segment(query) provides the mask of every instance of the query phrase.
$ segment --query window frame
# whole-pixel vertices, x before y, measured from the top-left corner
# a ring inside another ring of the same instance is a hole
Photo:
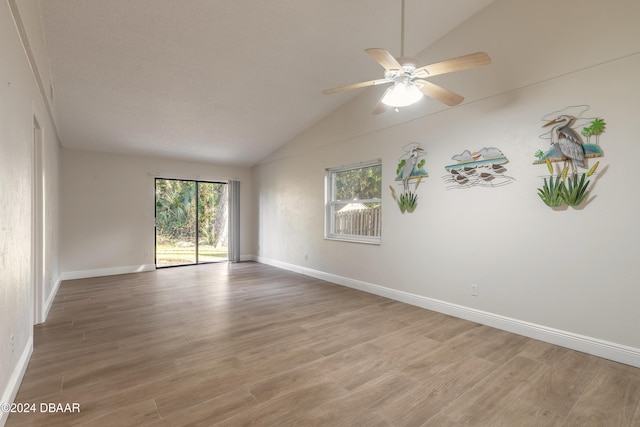
[[[382,159],[375,159],[373,160],[335,167],[325,169],[325,227],[324,239],[331,240],[380,245],[382,242],[382,226],[380,226],[380,236],[368,236],[351,234],[335,233],[335,206],[356,202],[365,204],[370,203],[380,203],[380,215],[382,215]],[[357,199],[335,200],[335,196],[336,182],[335,178],[336,174],[342,172],[350,170],[367,168],[373,166],[380,166],[381,179],[380,198],[364,199]]]

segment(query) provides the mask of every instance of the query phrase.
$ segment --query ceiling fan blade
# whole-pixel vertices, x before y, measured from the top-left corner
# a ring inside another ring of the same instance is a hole
[[[402,71],[403,69],[400,63],[392,56],[390,52],[384,49],[376,48],[369,48],[364,51],[371,56],[375,60],[383,67],[388,71],[393,70],[397,70]]]
[[[372,114],[379,114],[385,111],[386,110],[386,106],[382,101],[382,100],[385,96],[392,88],[393,87],[388,87],[385,91],[379,100],[372,112]]]
[[[442,87],[425,80],[418,79],[413,82],[418,86],[422,93],[439,101],[449,106],[454,106],[459,104],[465,99],[462,96]]]
[[[429,76],[433,76],[458,71],[479,66],[491,64],[491,57],[485,52],[477,52],[440,62],[417,68],[414,72],[414,74],[418,74],[422,71],[426,71]]]
[[[357,83],[344,86],[328,89],[322,91],[322,94],[330,94],[343,91],[364,87],[378,85],[388,83],[390,83],[390,81],[386,79],[378,79]]]

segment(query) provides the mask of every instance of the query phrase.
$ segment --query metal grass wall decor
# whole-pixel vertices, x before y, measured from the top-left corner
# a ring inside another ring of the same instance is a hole
[[[500,149],[493,147],[485,147],[480,150],[472,152],[466,149],[462,153],[452,156],[452,160],[456,160],[458,162],[444,167],[449,173],[442,177],[448,190],[453,189],[458,189],[469,188],[478,186],[483,187],[497,187],[509,184],[516,179],[506,174],[507,170],[505,165],[509,162]]]
[[[551,141],[547,151],[538,150],[535,154],[537,159],[533,164],[545,164],[550,175],[543,177],[543,186],[537,189],[539,197],[547,206],[557,209],[563,209],[567,206],[578,207],[587,201],[590,193],[589,184],[599,165],[599,160],[589,166],[589,159],[603,157],[604,153],[600,145],[600,137],[606,128],[606,122],[600,117],[585,117],[586,112],[591,108],[587,104],[569,107],[546,114],[541,119],[543,128],[549,129],[538,138]],[[581,172],[577,168],[585,170]]]
[[[421,148],[420,144],[414,142],[403,147],[404,153],[400,158],[397,166],[395,181],[401,181],[402,185],[402,191],[399,196],[392,185],[389,186],[393,198],[397,203],[402,213],[406,212],[411,213],[416,209],[418,196],[416,192],[423,178],[428,177],[428,173],[424,170],[426,152]],[[411,184],[412,180],[414,186],[411,190]]]

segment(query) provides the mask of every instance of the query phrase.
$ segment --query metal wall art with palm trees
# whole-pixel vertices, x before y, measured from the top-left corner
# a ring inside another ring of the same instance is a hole
[[[417,206],[417,195],[416,191],[422,179],[428,177],[428,173],[424,170],[425,160],[423,157],[427,154],[421,147],[419,143],[411,143],[403,147],[404,153],[400,158],[397,166],[395,181],[401,181],[402,185],[402,191],[399,196],[392,185],[390,185],[391,194],[393,198],[397,203],[402,213],[409,212],[413,212]],[[411,189],[411,184],[412,180],[414,185],[413,189]]]
[[[600,145],[600,135],[607,129],[604,119],[596,117],[585,117],[586,112],[591,108],[587,104],[569,107],[546,114],[541,119],[543,123],[542,127],[550,129],[538,137],[550,141],[550,145],[546,151],[538,150],[535,154],[537,159],[533,164],[545,164],[549,172],[548,176],[543,177],[543,187],[537,189],[539,197],[547,206],[557,209],[563,209],[567,206],[577,207],[585,203],[591,191],[587,189],[590,183],[589,178],[595,174],[600,164],[597,160],[590,168],[587,159],[603,157],[604,153]],[[589,169],[585,172],[579,173],[578,168]]]
[[[485,147],[480,150],[472,152],[466,149],[462,153],[452,156],[452,160],[456,160],[458,162],[444,167],[449,173],[442,178],[447,185],[447,190],[469,188],[478,186],[483,187],[497,187],[507,185],[516,179],[506,174],[507,170],[506,164],[509,162],[500,149],[493,147]]]

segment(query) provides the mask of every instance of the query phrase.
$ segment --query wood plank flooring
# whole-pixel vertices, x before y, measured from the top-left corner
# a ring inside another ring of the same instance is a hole
[[[35,327],[33,355],[15,402],[37,404],[37,413],[9,415],[7,426],[242,426],[246,425],[275,426],[640,426],[640,369],[617,363],[257,263],[204,265],[160,270],[144,273],[69,281],[62,283],[46,324]],[[40,413],[40,403],[79,403],[81,413]]]

